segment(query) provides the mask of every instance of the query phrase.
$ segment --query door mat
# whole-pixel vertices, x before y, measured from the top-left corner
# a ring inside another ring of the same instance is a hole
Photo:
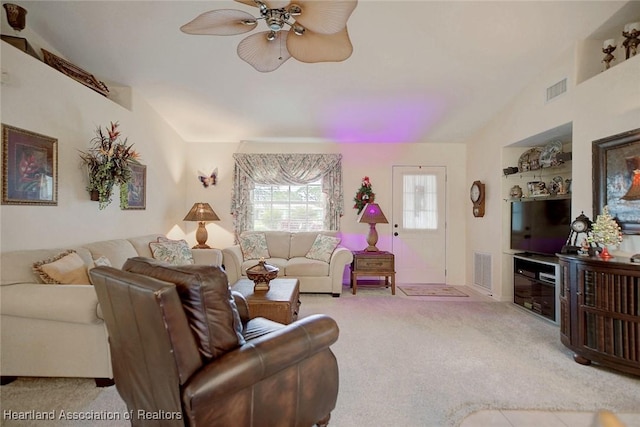
[[[428,285],[403,285],[397,286],[408,296],[435,296],[458,297],[468,297],[468,295],[452,286],[442,285]]]

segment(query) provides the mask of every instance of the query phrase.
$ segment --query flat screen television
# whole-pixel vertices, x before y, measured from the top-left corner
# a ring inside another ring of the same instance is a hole
[[[571,199],[538,199],[530,201],[515,201],[511,203],[511,249],[535,254],[550,255],[561,252],[562,247],[565,243],[570,232],[571,214]]]

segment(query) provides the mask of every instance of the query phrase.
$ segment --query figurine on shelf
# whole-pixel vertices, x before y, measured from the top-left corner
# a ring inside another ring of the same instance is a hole
[[[578,255],[588,256],[593,254],[594,252],[590,244],[586,238],[585,237],[582,241],[580,248],[578,251]]]
[[[523,194],[523,192],[522,188],[518,185],[515,185],[511,188],[510,193],[510,197],[515,199],[522,198]]]
[[[625,38],[623,45],[625,47],[626,55],[626,59],[635,56],[637,53],[637,48],[640,43],[640,22],[635,22],[633,23],[626,24],[622,33]]]
[[[612,54],[616,49],[616,44],[615,39],[609,39],[604,42],[604,43],[602,51],[606,54],[603,60],[601,61],[605,63],[605,70],[609,69],[611,65],[609,64],[616,59]]]

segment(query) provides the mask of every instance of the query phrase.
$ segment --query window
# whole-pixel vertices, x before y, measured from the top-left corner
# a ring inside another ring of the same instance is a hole
[[[437,181],[435,175],[404,175],[403,180],[403,224],[405,229],[426,230],[434,230],[438,228],[437,189]]]
[[[304,185],[264,185],[256,184],[252,192],[253,216],[253,230],[259,230],[310,231],[323,229],[324,217],[324,204],[321,180]]]
[[[341,154],[288,154],[284,153],[262,154],[234,153],[235,160],[231,209],[233,217],[236,241],[243,232],[256,229],[296,230],[339,230],[340,218],[344,212],[344,200],[342,188]]]

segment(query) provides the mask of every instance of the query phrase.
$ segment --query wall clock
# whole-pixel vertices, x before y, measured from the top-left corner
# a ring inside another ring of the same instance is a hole
[[[473,208],[472,210],[474,217],[483,217],[485,212],[485,185],[479,181],[473,181],[470,191],[470,197],[473,204]]]

